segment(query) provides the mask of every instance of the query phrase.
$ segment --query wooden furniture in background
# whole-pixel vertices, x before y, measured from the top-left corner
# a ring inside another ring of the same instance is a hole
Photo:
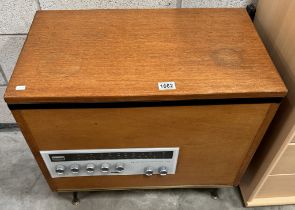
[[[286,92],[285,86],[272,63],[246,11],[241,9],[180,9],[176,10],[102,10],[80,11],[42,11],[37,13],[25,44],[6,92],[5,99],[9,105],[38,163],[52,190],[65,191],[107,189],[188,187],[211,186],[228,186],[237,185]],[[125,176],[102,176],[51,178],[40,154],[40,150],[91,149],[106,148],[136,148],[140,147],[180,147],[177,170],[175,175],[146,177],[141,175]],[[177,89],[161,91],[158,87],[158,82],[174,81]]]
[[[289,90],[287,97],[283,100],[282,104],[261,145],[254,157],[250,166],[242,180],[240,187],[246,206],[272,205],[289,204],[295,204],[295,61],[295,43],[294,39],[295,35],[295,1],[291,0],[280,1],[272,0],[259,0],[255,22],[255,24],[272,58],[283,78]]]

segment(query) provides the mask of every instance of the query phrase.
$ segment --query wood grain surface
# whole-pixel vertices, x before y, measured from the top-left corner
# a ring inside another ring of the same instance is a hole
[[[295,145],[288,145],[288,146],[273,169],[271,173],[271,175],[289,174],[291,174],[295,175]]]
[[[229,186],[236,185],[260,141],[260,134],[268,122],[268,117],[272,117],[275,111],[272,104],[238,104],[232,105],[188,106],[166,107],[125,108],[77,109],[55,109],[13,110],[13,114],[18,122],[39,165],[52,189],[60,191],[77,189],[81,190],[135,188],[150,188],[194,186]],[[180,151],[176,174],[164,177],[156,176],[147,178],[143,175],[127,176],[105,176],[93,177],[51,178],[38,151],[47,150],[122,148],[140,148],[142,147],[179,147]]]
[[[202,99],[215,98],[280,97],[286,95],[286,89],[283,83],[257,34],[249,17],[244,9],[162,9],[160,10],[98,10],[76,11],[38,11],[36,15],[16,66],[5,95],[5,99],[9,103],[52,102],[90,102],[113,101]],[[176,85],[176,90],[158,91],[157,82],[174,81]],[[14,89],[20,85],[25,85],[26,89],[22,92]]]
[[[295,175],[293,174],[291,175],[282,175],[268,176],[264,184],[258,193],[256,197],[257,199],[262,198],[284,197],[290,197],[294,196],[295,192]]]

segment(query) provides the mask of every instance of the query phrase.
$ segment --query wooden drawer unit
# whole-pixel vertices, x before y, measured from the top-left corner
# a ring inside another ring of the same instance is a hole
[[[289,145],[286,149],[277,163],[271,173],[271,175],[286,174],[295,174],[295,145]]]
[[[237,185],[287,90],[272,63],[245,10],[235,9],[190,9],[164,10],[102,10],[80,11],[38,11],[6,92],[5,98],[52,190],[61,191],[109,189],[196,187],[201,186],[230,186]],[[175,171],[168,167],[153,168],[147,164],[170,163],[172,158]],[[124,166],[118,161],[124,161],[125,170],[111,171]],[[50,164],[59,163],[54,170]],[[94,163],[103,160],[113,163]],[[144,167],[144,171],[138,171],[137,167]],[[129,149],[136,152],[121,152]],[[75,163],[63,165],[66,161]],[[93,174],[85,174],[88,169]]]
[[[274,176],[269,176],[266,180],[263,186],[260,190],[258,194],[257,193],[257,198],[264,198],[283,197],[290,197],[294,196],[295,192],[295,175],[278,175]]]
[[[283,101],[277,113],[251,163],[240,184],[240,188],[243,196],[244,201],[247,206],[257,206],[274,205],[295,204],[295,139],[295,65],[294,61],[295,45],[294,39],[295,35],[294,18],[295,20],[295,2],[291,0],[282,1],[270,0],[259,0],[255,20],[255,24],[265,44],[268,49],[273,60],[281,74],[289,90],[287,96]]]

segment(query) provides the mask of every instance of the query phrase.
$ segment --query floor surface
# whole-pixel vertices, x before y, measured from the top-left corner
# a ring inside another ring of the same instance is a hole
[[[36,163],[21,133],[16,129],[0,129],[0,206],[0,210],[41,210],[46,209],[55,210],[78,209],[89,210],[93,209],[106,210],[135,210],[140,209],[149,210],[191,210],[195,209],[202,210],[235,210],[244,209],[238,189],[234,188],[224,188],[219,191],[219,200],[213,200],[207,190],[185,189],[163,190],[146,190],[97,192],[80,193],[81,202],[79,206],[75,206],[71,205],[72,193],[55,193],[51,192]],[[288,206],[259,207],[247,209],[265,210],[263,209],[278,210],[295,210],[295,206]]]

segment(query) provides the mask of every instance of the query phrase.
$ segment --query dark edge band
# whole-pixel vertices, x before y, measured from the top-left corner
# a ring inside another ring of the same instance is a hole
[[[138,102],[140,101],[132,102],[110,102],[102,103],[104,102],[96,103],[47,103],[25,104],[10,104],[8,105],[11,110],[34,109],[60,109],[93,108],[124,108],[147,107],[151,107],[174,106],[181,106],[204,105],[214,105],[237,104],[250,104],[273,103],[280,103],[283,98],[277,97],[271,98],[250,98],[228,99],[214,99],[194,100],[190,100],[168,101],[149,101],[151,102],[146,101]]]

